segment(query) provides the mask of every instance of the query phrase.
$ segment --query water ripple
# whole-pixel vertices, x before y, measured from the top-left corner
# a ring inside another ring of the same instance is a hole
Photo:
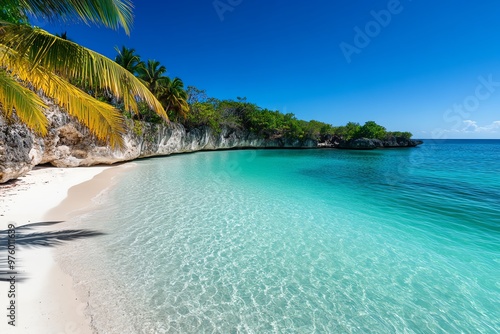
[[[382,171],[410,154],[406,151],[354,152],[320,150],[316,151],[259,151],[250,162],[248,152],[227,152],[205,153],[144,161],[127,176],[102,207],[80,221],[81,226],[99,226],[107,235],[85,242],[66,254],[78,263],[72,274],[88,291],[95,324],[103,332],[166,333],[432,333],[494,333],[500,331],[499,244],[499,184],[481,185],[474,171],[467,179],[453,177],[471,170],[467,166],[443,177],[435,166],[406,169],[406,183],[388,184]],[[227,177],[215,180],[209,175],[220,175],[221,170]],[[89,257],[74,256],[84,251]]]

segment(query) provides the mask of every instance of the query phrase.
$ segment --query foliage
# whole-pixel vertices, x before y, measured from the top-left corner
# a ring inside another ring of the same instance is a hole
[[[348,122],[345,126],[340,126],[336,128],[335,129],[334,134],[345,140],[357,139],[361,127],[359,123],[352,122]]]
[[[17,116],[20,120],[22,122],[39,134],[44,135],[47,133],[47,129],[48,121],[42,111],[46,106],[38,96],[30,90],[22,86],[10,75],[4,70],[0,68],[0,104],[7,119],[12,119],[14,110],[17,110]]]
[[[6,6],[16,6],[24,15],[29,14],[50,20],[58,18],[64,21],[73,20],[79,20],[85,23],[91,23],[108,27],[114,29],[123,28],[128,35],[133,21],[132,4],[130,0],[29,0],[6,0]]]
[[[381,139],[385,139],[392,134],[410,139],[412,133],[394,132],[387,132],[385,128],[372,121],[368,121],[362,126],[358,123],[350,122],[343,126],[334,127],[330,124],[314,120],[309,121],[299,120],[291,113],[284,114],[280,112],[261,108],[257,105],[249,102],[244,98],[239,97],[235,100],[220,100],[213,98],[208,98],[205,91],[189,85],[187,92],[190,111],[185,121],[186,128],[193,128],[203,126],[208,126],[219,132],[222,126],[245,129],[264,138],[271,139],[279,138],[325,140],[326,138],[335,136],[345,140],[357,139],[363,137]]]
[[[13,109],[19,120],[36,132],[43,135],[47,132],[47,120],[43,113],[44,103],[37,95],[28,93],[31,89],[40,90],[53,99],[69,113],[86,125],[96,137],[109,142],[111,146],[117,147],[123,144],[122,134],[124,130],[123,117],[115,107],[94,98],[78,87],[87,87],[95,92],[105,92],[123,101],[124,109],[138,113],[137,99],[144,101],[164,119],[168,119],[163,107],[150,91],[133,75],[107,58],[82,46],[26,24],[4,22],[0,22],[0,60],[2,87],[0,101],[9,107],[2,111],[7,118],[13,119]],[[50,0],[41,2],[37,0],[8,0],[2,12],[4,16],[9,15],[14,18],[12,9],[17,10],[21,13],[21,19],[29,14],[42,16],[49,19],[60,18],[64,20],[77,17],[85,22],[99,23],[112,28],[122,27],[128,32],[132,19],[130,3],[126,0]],[[19,103],[20,91],[24,95],[25,103]],[[75,81],[82,85],[74,86]]]
[[[166,78],[162,75],[167,71],[165,66],[161,65],[159,61],[149,59],[146,64],[137,67],[138,76],[151,92],[156,95],[159,91],[161,83]]]
[[[115,58],[115,62],[120,65],[128,71],[133,74],[137,74],[139,67],[145,66],[140,59],[139,55],[135,53],[135,49],[129,49],[122,45],[122,49],[115,48],[118,54]]]
[[[157,96],[167,112],[170,118],[176,121],[186,120],[189,109],[189,106],[187,102],[188,97],[187,93],[184,89],[183,81],[179,78],[170,79],[169,77],[165,77],[165,80],[161,80]]]
[[[186,122],[187,128],[192,128],[202,126],[210,126],[219,132],[222,125],[237,128],[246,129],[264,138],[272,139],[277,138],[303,138],[304,134],[303,123],[308,123],[297,119],[292,113],[284,114],[278,111],[274,111],[267,109],[263,109],[252,103],[247,102],[245,98],[238,98],[237,101],[231,100],[220,100],[212,98],[206,98],[205,92],[192,87],[187,89],[191,99],[190,110]],[[322,123],[323,126],[327,125]]]
[[[300,121],[301,127],[303,129],[305,137],[315,140],[320,140],[326,136],[331,135],[329,136],[335,135],[335,129],[332,125],[322,122],[314,120],[308,122],[304,121]]]
[[[408,132],[401,132],[397,131],[395,132],[389,132],[387,133],[387,137],[397,137],[406,139],[410,139],[413,135],[412,133]]]
[[[139,108],[138,117],[142,120],[146,122],[153,123],[162,123],[163,119],[156,114],[146,103],[140,102],[138,105]]]
[[[108,141],[113,147],[123,145],[124,116],[152,123],[168,121],[169,117],[185,124],[188,129],[207,125],[218,133],[225,126],[247,130],[264,138],[274,139],[278,138],[323,140],[334,136],[347,140],[363,137],[383,139],[392,136],[410,138],[411,132],[387,132],[385,128],[372,121],[367,122],[362,126],[354,121],[338,127],[314,120],[308,121],[298,120],[294,114],[265,109],[247,101],[246,97],[238,97],[234,100],[221,100],[208,97],[205,91],[192,86],[185,89],[181,78],[168,78],[166,67],[155,60],[142,61],[134,49],[123,47],[117,51],[115,62],[95,52],[68,40],[65,33],[58,37],[29,25],[27,17],[32,15],[47,19],[78,20],[88,23],[99,24],[116,29],[122,27],[128,35],[132,21],[132,5],[130,0],[5,0],[0,11],[0,102],[3,114],[10,120],[19,120],[39,134],[47,133],[48,122],[44,114],[45,103],[32,90],[41,90],[88,127],[97,138]],[[134,132],[142,134],[142,128],[134,120]]]
[[[15,0],[11,0],[5,3],[2,3],[2,7],[0,10],[0,21],[4,21],[16,24],[27,24],[28,20],[25,13],[20,9],[19,1]]]
[[[220,114],[216,111],[213,101],[209,102],[196,102],[190,106],[190,111],[187,116],[185,125],[191,128],[203,126],[208,126],[218,132],[220,131],[220,127],[221,121]]]
[[[133,123],[133,132],[138,136],[142,136],[143,132],[143,124],[140,122],[136,120],[134,120]]]
[[[201,90],[193,86],[188,86],[187,89],[187,94],[188,96],[187,101],[189,105],[193,105],[194,103],[201,102],[206,102],[208,98],[208,97],[205,90]]]
[[[373,121],[369,121],[364,124],[364,125],[360,127],[358,132],[355,136],[355,137],[360,138],[364,138],[377,139],[381,140],[385,139],[387,133],[385,127],[382,126]]]
[[[179,78],[172,79],[164,74],[168,71],[159,61],[153,60],[149,60],[145,63],[140,60],[140,56],[136,54],[134,49],[128,49],[122,46],[122,50],[118,50],[116,61],[130,72],[137,74],[139,78],[157,98],[167,113],[168,117],[176,121],[181,121],[186,120],[189,111],[188,98],[188,94],[184,88],[184,82]],[[148,112],[140,112],[139,115],[148,115],[142,120],[158,123],[162,121]]]

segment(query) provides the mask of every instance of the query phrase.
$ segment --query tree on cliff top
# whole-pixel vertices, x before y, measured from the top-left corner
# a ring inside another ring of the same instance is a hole
[[[138,73],[139,68],[145,65],[141,62],[140,57],[133,48],[130,49],[122,45],[122,49],[115,48],[118,54],[115,58],[115,62],[120,65],[131,73],[135,75]]]
[[[0,31],[0,104],[2,112],[7,119],[18,119],[38,134],[43,135],[47,133],[48,121],[42,110],[47,107],[41,98],[31,90],[39,90],[53,99],[71,115],[87,126],[98,139],[106,141],[115,148],[123,145],[124,119],[120,112],[110,105],[97,100],[69,82],[82,82],[93,89],[107,91],[123,102],[126,110],[138,114],[138,100],[143,101],[163,119],[169,120],[165,110],[156,98],[138,78],[111,60],[95,52],[70,41],[55,36],[41,29],[32,27],[27,24],[27,14],[34,15],[47,19],[80,20],[86,23],[100,24],[114,29],[123,28],[128,35],[132,22],[132,3],[128,0],[7,0],[1,12]]]
[[[166,80],[162,84],[159,91],[158,98],[171,118],[176,121],[181,121],[186,120],[189,110],[189,106],[187,102],[188,96],[186,91],[184,88],[184,84],[182,80],[177,77],[173,79],[166,77]]]
[[[364,125],[360,127],[356,137],[361,138],[366,138],[384,140],[387,134],[386,128],[380,125],[373,121],[367,121]]]

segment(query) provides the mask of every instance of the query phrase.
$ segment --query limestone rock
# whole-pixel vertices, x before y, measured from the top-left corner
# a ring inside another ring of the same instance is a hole
[[[204,150],[212,150],[238,148],[283,147],[311,148],[317,146],[317,142],[312,140],[301,141],[280,139],[266,140],[248,132],[237,128],[223,127],[220,133],[215,133],[211,128],[205,127],[187,130],[183,125],[174,123],[166,124],[150,124],[131,120],[127,120],[127,131],[124,137],[124,149],[112,149],[103,143],[99,143],[89,132],[87,128],[46,100],[51,109],[46,113],[50,123],[48,135],[42,138],[35,136],[23,125],[7,125],[5,120],[1,120],[0,127],[0,183],[23,176],[36,165],[48,163],[57,167],[66,167],[89,166],[100,164],[111,164],[141,158]]]
[[[394,137],[394,136],[384,141],[383,142],[383,146],[388,148],[409,147],[415,147],[424,143],[420,140],[416,140],[408,139],[401,137]]]
[[[341,141],[339,145],[339,148],[346,149],[367,150],[376,149],[374,148],[380,147],[382,146],[379,140],[364,138],[360,138],[358,139],[354,139],[346,141]]]
[[[123,149],[112,149],[103,143],[99,143],[89,132],[89,130],[69,115],[60,111],[49,99],[44,100],[50,107],[46,114],[50,122],[48,135],[42,138],[34,135],[23,125],[6,123],[0,116],[0,183],[26,175],[35,165],[48,163],[57,167],[66,167],[89,166],[100,164],[110,164],[142,158],[205,150],[241,148],[312,148],[323,147],[353,149],[373,149],[381,147],[410,147],[418,145],[422,142],[398,138],[391,138],[383,142],[379,140],[363,138],[349,141],[345,141],[335,136],[321,138],[320,142],[310,139],[304,140],[280,138],[266,139],[237,127],[224,126],[219,133],[208,127],[187,129],[181,124],[174,123],[166,124],[150,124],[128,119]]]
[[[5,120],[0,119],[0,183],[20,177],[30,171],[34,165],[32,161],[35,157],[34,153],[31,152],[33,144],[33,136],[29,130],[24,125],[16,124],[7,124]]]

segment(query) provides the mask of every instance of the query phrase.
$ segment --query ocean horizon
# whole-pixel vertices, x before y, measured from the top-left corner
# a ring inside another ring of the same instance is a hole
[[[63,266],[74,278],[80,294],[86,296],[93,325],[99,332],[148,333],[449,333],[495,333],[500,331],[500,285],[500,140],[427,140],[417,148],[362,151],[331,149],[286,150],[279,149],[203,152],[136,161],[134,167],[119,175],[116,186],[100,196],[92,211],[74,218],[75,227],[102,231],[105,235],[62,246],[57,252]]]

